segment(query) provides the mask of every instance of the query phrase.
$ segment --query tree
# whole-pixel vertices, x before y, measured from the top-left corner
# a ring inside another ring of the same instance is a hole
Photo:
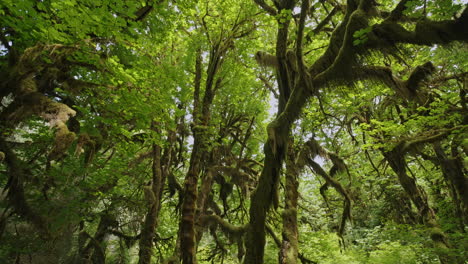
[[[466,5],[454,1],[382,0],[312,1],[308,0],[168,1],[5,1],[0,4],[0,165],[2,193],[0,197],[0,259],[7,263],[310,263],[418,263],[463,263],[467,253],[468,194],[466,131],[468,12]]]

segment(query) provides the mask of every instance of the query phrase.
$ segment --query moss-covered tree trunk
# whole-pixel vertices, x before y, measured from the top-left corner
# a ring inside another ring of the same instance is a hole
[[[407,164],[405,160],[405,153],[402,149],[404,147],[400,144],[390,151],[382,152],[385,158],[398,177],[399,181],[403,188],[417,208],[424,224],[430,229],[430,236],[434,244],[434,246],[437,250],[438,257],[442,264],[461,264],[465,262],[450,254],[450,246],[444,233],[440,228],[435,214],[433,210],[429,205],[427,196],[423,190],[417,184],[414,178],[409,176],[406,171]]]
[[[194,227],[195,209],[197,196],[197,184],[200,171],[200,163],[202,147],[202,131],[199,125],[201,125],[199,119],[200,109],[200,104],[199,100],[202,74],[202,63],[201,50],[199,50],[196,59],[195,67],[194,100],[194,106],[193,113],[194,123],[192,127],[194,142],[191,153],[189,169],[185,179],[183,193],[182,212],[179,230],[180,247],[181,259],[183,264],[189,264],[196,263],[195,232]]]
[[[277,206],[278,197],[277,196],[277,190],[280,170],[282,166],[287,145],[287,141],[291,123],[287,122],[283,125],[279,118],[285,107],[291,88],[286,67],[285,65],[287,33],[289,22],[278,29],[277,54],[279,65],[277,76],[277,80],[279,88],[279,95],[278,116],[273,122],[268,125],[268,140],[264,145],[264,153],[265,157],[263,169],[261,173],[257,187],[253,193],[251,199],[251,204],[249,212],[250,216],[250,223],[246,238],[246,253],[245,264],[256,264],[263,263],[264,248],[265,242],[265,223],[268,210],[273,202]]]
[[[280,172],[285,156],[288,145],[289,136],[292,124],[298,117],[309,95],[305,93],[305,87],[307,87],[302,60],[302,39],[303,27],[299,30],[296,53],[297,63],[300,65],[293,65],[288,61],[287,54],[288,31],[290,23],[289,18],[282,21],[278,20],[278,29],[276,45],[276,58],[278,62],[277,77],[279,96],[278,113],[276,119],[269,124],[267,128],[268,139],[264,146],[264,153],[265,157],[264,164],[257,187],[253,193],[251,199],[249,228],[246,234],[246,254],[244,264],[259,264],[263,263],[264,254],[266,219],[267,213],[271,205],[278,206],[278,197],[277,191],[279,180]],[[293,10],[296,1],[287,0],[279,2],[277,6],[279,14],[283,10]],[[308,1],[303,1],[300,24],[303,25],[307,8],[303,7],[308,5]],[[278,14],[270,7],[267,11],[273,15]],[[261,6],[265,9],[263,1],[257,1],[262,2]],[[302,68],[298,71],[297,72],[297,68]]]
[[[263,168],[258,185],[251,197],[251,204],[249,212],[250,216],[249,229],[246,235],[246,251],[245,264],[258,264],[263,263],[264,247],[266,241],[265,238],[265,227],[266,215],[274,196],[274,186],[279,176],[279,170],[283,161],[273,155],[270,144],[266,143],[264,146],[265,159]]]
[[[152,176],[151,184],[149,186],[145,186],[145,194],[148,206],[148,211],[145,218],[145,221],[142,227],[139,248],[139,264],[150,264],[152,255],[153,243],[155,236],[155,232],[158,222],[158,217],[161,206],[162,192],[164,187],[165,179],[161,164],[161,147],[155,144],[153,147],[153,153]]]
[[[195,227],[194,229],[196,204],[198,192],[197,192],[201,158],[202,144],[200,139],[194,136],[194,142],[190,162],[190,167],[185,179],[184,186],[184,195],[182,207],[182,217],[180,227],[180,243],[182,263],[185,264],[189,264],[196,263]]]
[[[298,188],[299,184],[298,179],[300,169],[296,163],[296,153],[291,143],[288,149],[288,154],[286,158],[285,190],[285,208],[283,212],[283,227],[282,236],[283,240],[281,246],[279,262],[281,264],[296,264],[298,256],[298,235],[297,216],[298,194]]]
[[[455,190],[454,199],[461,201],[461,205],[462,217],[467,224],[468,222],[468,179],[465,174],[462,162],[456,157],[459,155],[454,155],[454,157],[449,157],[445,152],[439,142],[433,143],[433,148],[436,154],[437,160],[441,168],[443,174],[448,183],[452,185]]]
[[[180,245],[182,264],[188,264],[197,263],[196,258],[196,233],[195,226],[198,189],[198,182],[202,166],[202,159],[203,155],[208,149],[208,140],[207,129],[209,124],[211,113],[211,107],[216,91],[221,85],[221,78],[216,78],[216,74],[223,63],[224,57],[230,46],[222,40],[211,47],[207,70],[205,88],[203,100],[200,100],[200,91],[202,75],[202,64],[201,49],[198,53],[196,61],[195,72],[194,107],[193,114],[194,121],[192,128],[194,142],[190,159],[189,169],[184,182],[184,196],[182,206],[182,213],[180,225]]]
[[[204,215],[207,208],[207,203],[209,195],[210,195],[213,183],[214,172],[212,166],[208,166],[210,167],[206,169],[206,172],[203,178],[201,183],[200,192],[197,203],[196,218],[197,227],[198,227],[196,231],[196,238],[197,244],[202,238],[204,230],[204,226],[200,224],[200,218]]]

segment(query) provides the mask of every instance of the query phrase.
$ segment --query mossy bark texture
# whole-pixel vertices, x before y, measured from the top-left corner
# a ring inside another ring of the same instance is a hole
[[[158,224],[158,217],[161,206],[162,193],[166,177],[164,177],[163,170],[161,164],[161,147],[155,144],[153,147],[153,151],[152,178],[150,186],[147,186],[147,192],[151,192],[152,196],[150,195],[147,197],[148,211],[145,217],[145,221],[142,228],[139,246],[139,264],[150,264],[151,262],[152,253],[155,235],[155,230]]]
[[[283,225],[282,238],[283,238],[280,251],[279,263],[284,264],[296,264],[298,257],[298,230],[297,221],[298,191],[299,183],[298,178],[300,171],[298,164],[296,164],[296,153],[291,143],[290,145],[286,161],[285,188],[285,209],[283,212]]]

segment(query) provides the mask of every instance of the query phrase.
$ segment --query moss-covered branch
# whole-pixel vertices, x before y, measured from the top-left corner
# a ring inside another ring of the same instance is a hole
[[[379,49],[391,47],[398,43],[404,43],[429,46],[437,44],[446,44],[453,41],[468,41],[468,8],[465,9],[459,18],[454,20],[433,21],[425,19],[415,23],[415,30],[408,30],[396,22],[389,20],[388,19],[381,23],[373,26],[372,31],[368,34],[369,40],[364,46],[373,49]]]
[[[361,80],[369,80],[383,84],[395,91],[398,96],[407,101],[416,101],[421,104],[426,103],[426,95],[418,91],[422,81],[426,79],[435,69],[431,62],[428,62],[415,68],[406,81],[394,76],[392,71],[389,67],[377,66],[363,66],[353,67],[353,77],[350,79],[354,81]]]
[[[405,140],[398,144],[397,144],[403,153],[406,153],[410,151],[423,144],[436,142],[446,137],[454,130],[462,128],[460,127],[454,127],[450,129],[446,129],[438,131],[433,131],[428,135],[424,135],[424,134],[409,140]]]
[[[421,187],[417,184],[415,179],[411,177],[407,174],[406,169],[408,166],[405,157],[406,154],[404,144],[401,144],[388,151],[381,150],[383,155],[390,166],[397,175],[399,182],[419,211],[419,214],[423,223],[431,230],[430,236],[436,249],[438,249],[437,253],[442,264],[463,263],[461,259],[456,256],[450,255],[447,251],[451,246],[448,242],[446,236],[439,226],[435,213],[429,204],[427,195]]]
[[[234,225],[226,221],[221,217],[217,215],[211,214],[213,215],[205,215],[201,216],[201,224],[208,226],[213,225],[215,224],[220,226],[223,231],[227,234],[234,235],[240,235],[244,234],[247,229],[248,225],[249,224],[246,224],[239,226]]]
[[[343,234],[346,222],[346,220],[352,220],[351,211],[351,206],[352,202],[351,197],[346,189],[342,186],[340,182],[331,177],[318,163],[309,158],[308,163],[314,171],[316,173],[326,180],[326,182],[336,189],[335,190],[342,195],[345,200],[342,217],[338,234],[341,236]]]
[[[326,17],[319,23],[318,24],[311,32],[312,33],[315,35],[317,34],[324,29],[324,28],[341,9],[338,7],[334,7]]]
[[[307,164],[311,167],[313,171],[326,180],[326,183],[320,190],[323,196],[325,197],[323,192],[326,190],[327,185],[331,185],[339,194],[343,196],[344,200],[344,204],[341,222],[340,227],[337,234],[341,237],[344,231],[347,220],[352,220],[351,209],[352,202],[352,198],[348,191],[340,182],[332,177],[339,172],[347,171],[347,167],[343,160],[339,156],[334,153],[329,152],[325,149],[319,145],[319,144],[316,140],[312,138],[306,143],[302,154],[303,158]],[[328,174],[318,163],[313,160],[317,154],[332,161],[333,165]]]

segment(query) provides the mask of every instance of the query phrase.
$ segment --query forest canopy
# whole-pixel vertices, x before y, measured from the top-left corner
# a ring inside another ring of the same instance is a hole
[[[468,256],[468,10],[466,0],[217,0],[208,1],[142,0],[0,0],[0,263],[56,263],[73,264],[136,263],[193,264],[197,263],[290,264],[465,264]]]

